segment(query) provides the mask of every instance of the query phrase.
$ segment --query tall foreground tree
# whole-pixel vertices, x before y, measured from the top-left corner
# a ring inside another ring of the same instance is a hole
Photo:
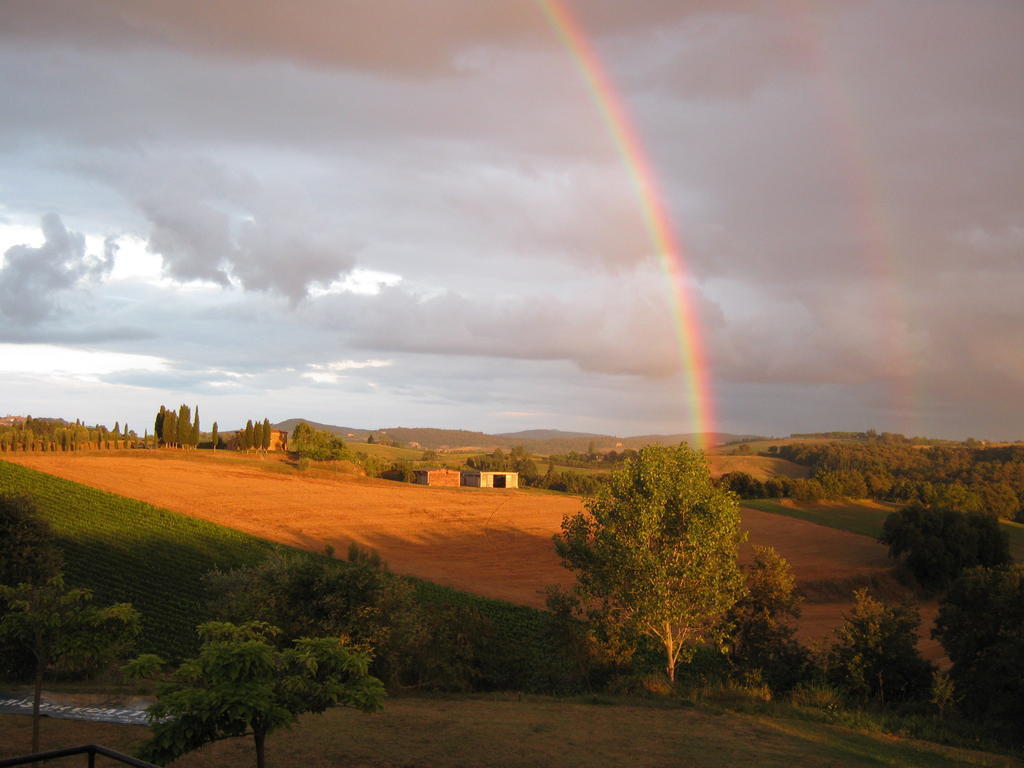
[[[563,518],[561,534],[555,537],[555,547],[565,566],[575,571],[578,581],[576,592],[597,618],[631,628],[660,642],[665,650],[665,672],[673,682],[678,661],[689,660],[699,644],[721,640],[725,635],[723,617],[745,591],[737,561],[738,547],[744,538],[736,496],[713,485],[703,455],[682,445],[676,447],[647,446],[612,475],[609,483],[585,503],[586,511]]]
[[[33,712],[32,751],[39,752],[39,713],[43,678],[47,671],[59,662],[83,669],[95,668],[124,651],[139,633],[140,616],[130,604],[120,603],[99,607],[90,605],[93,595],[87,590],[66,590],[62,577],[58,575],[43,584],[22,584],[16,587],[0,586],[0,601],[7,605],[0,623],[0,639],[19,644],[30,651],[35,661]]]
[[[211,437],[212,449],[216,450],[218,446],[219,437],[218,430],[218,426],[217,422],[214,422],[211,429]]]
[[[197,628],[203,643],[197,657],[185,661],[158,690],[158,702],[148,709],[153,736],[141,749],[142,757],[162,765],[216,740],[253,735],[257,768],[265,768],[265,736],[278,729],[293,724],[302,713],[320,713],[337,704],[367,711],[379,710],[385,694],[382,683],[368,673],[369,656],[346,648],[338,638],[301,638],[290,648],[279,650],[270,641],[280,630],[258,621],[240,625],[211,621]],[[153,657],[141,657],[128,668],[139,673],[152,664]]]
[[[953,664],[951,674],[966,713],[989,722],[1019,744],[1024,742],[1021,724],[1024,720],[1024,676],[1021,672],[1021,661],[1024,657],[1024,562],[993,568],[978,567],[966,571],[952,585],[941,603],[933,635],[939,638]]]

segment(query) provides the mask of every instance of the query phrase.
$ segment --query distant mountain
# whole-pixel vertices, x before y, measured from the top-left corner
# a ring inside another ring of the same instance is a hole
[[[554,429],[534,429],[508,433],[497,433],[494,437],[505,437],[513,439],[541,440],[575,438],[612,439],[617,439],[612,436],[603,434],[579,432],[565,431]]]
[[[291,433],[299,422],[303,422],[316,429],[326,431],[342,437],[354,437],[357,439],[365,440],[372,430],[360,429],[334,425],[323,424],[308,419],[296,418],[292,418],[272,425],[273,428],[282,430]]]
[[[392,427],[372,430],[323,424],[306,419],[293,418],[277,423],[273,427],[291,432],[296,424],[302,421],[317,429],[324,430],[356,442],[365,442],[372,432],[378,439],[384,437],[406,444],[415,444],[424,449],[490,451],[497,449],[508,450],[518,445],[539,454],[563,454],[571,451],[585,452],[591,449],[604,452],[629,448],[638,449],[646,444],[671,445],[683,442],[696,444],[696,434],[649,435],[626,437],[549,429],[537,429],[501,434],[490,434],[476,431],[429,428]],[[710,442],[714,445],[756,439],[754,435],[740,435],[725,433],[712,433]]]

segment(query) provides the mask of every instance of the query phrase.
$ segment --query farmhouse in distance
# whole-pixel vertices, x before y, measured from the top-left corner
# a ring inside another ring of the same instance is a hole
[[[418,469],[414,471],[414,482],[422,485],[451,487],[458,486],[463,486],[489,488],[518,488],[518,472],[512,471],[473,471],[465,470],[461,471],[439,468],[437,469]]]

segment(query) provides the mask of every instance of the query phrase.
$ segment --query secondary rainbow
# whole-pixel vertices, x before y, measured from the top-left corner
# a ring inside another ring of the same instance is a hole
[[[690,295],[683,249],[675,233],[655,175],[641,140],[615,87],[583,29],[564,3],[557,0],[536,0],[539,7],[573,59],[602,118],[631,178],[650,239],[667,279],[674,318],[675,332],[686,385],[686,395],[691,416],[691,427],[702,443],[714,429],[714,411],[709,382],[709,367],[703,348],[699,323]]]

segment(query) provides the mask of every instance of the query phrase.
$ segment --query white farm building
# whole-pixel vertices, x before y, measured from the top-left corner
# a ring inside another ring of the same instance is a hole
[[[489,488],[518,488],[518,472],[490,471],[461,471],[461,485],[466,486]]]

